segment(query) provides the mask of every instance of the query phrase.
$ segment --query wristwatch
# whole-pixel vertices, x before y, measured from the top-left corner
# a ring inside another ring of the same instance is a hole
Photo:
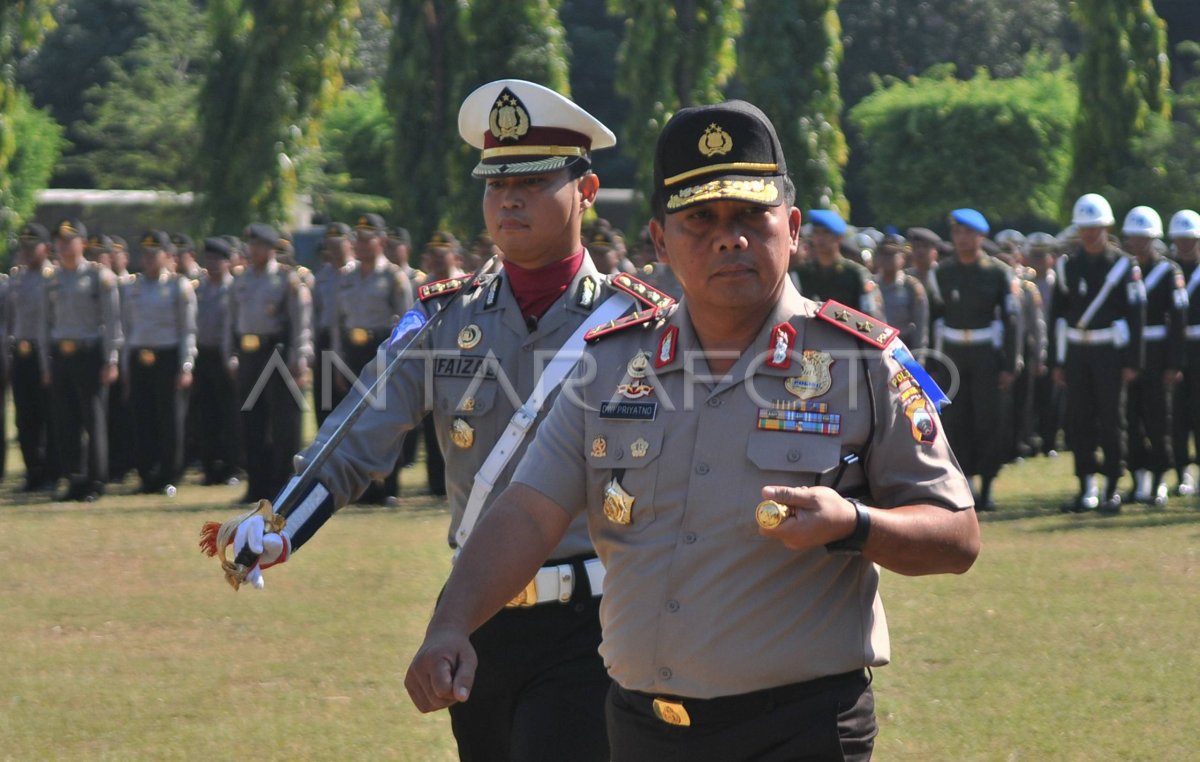
[[[846,498],[854,507],[856,512],[856,520],[854,529],[851,535],[844,539],[829,543],[825,546],[828,553],[835,555],[861,555],[870,531],[870,514],[868,508],[859,501],[852,498]]]

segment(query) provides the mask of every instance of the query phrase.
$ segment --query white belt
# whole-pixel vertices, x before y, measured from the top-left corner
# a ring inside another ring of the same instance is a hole
[[[1188,340],[1193,340],[1200,339],[1200,325],[1188,325],[1185,330],[1185,335]],[[1197,271],[1200,271],[1199,267]]]
[[[1143,328],[1143,338],[1148,341],[1161,341],[1166,339],[1167,335],[1167,325],[1150,325]]]
[[[995,326],[979,329],[959,329],[943,326],[941,330],[943,338],[948,341],[959,344],[984,344],[995,343],[998,337],[998,333]]]
[[[523,591],[507,604],[507,608],[530,607],[544,603],[553,602],[566,603],[570,601],[575,588],[574,568],[570,563],[542,567]],[[589,585],[593,598],[602,595],[605,570],[599,559],[592,558],[583,563],[588,579]]]
[[[1093,345],[1106,344],[1111,345],[1114,343],[1116,334],[1113,327],[1089,330],[1074,328],[1067,328],[1067,338],[1072,343],[1088,345]]]

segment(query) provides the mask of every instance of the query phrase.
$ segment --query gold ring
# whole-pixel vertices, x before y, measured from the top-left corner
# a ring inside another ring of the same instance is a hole
[[[788,506],[772,500],[764,500],[757,505],[755,513],[756,520],[760,527],[768,529],[773,529],[777,527],[792,514],[792,509]]]

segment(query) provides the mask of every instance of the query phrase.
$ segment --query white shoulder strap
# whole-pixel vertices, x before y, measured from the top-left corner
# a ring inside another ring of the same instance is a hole
[[[475,476],[474,481],[464,514],[455,535],[455,539],[459,548],[463,547],[479,518],[482,507],[498,479],[519,448],[528,430],[532,427],[547,399],[562,382],[575,365],[585,344],[584,336],[591,329],[622,316],[629,308],[635,306],[635,300],[626,293],[617,292],[604,301],[576,330],[566,341],[546,367],[529,398],[515,413]]]
[[[1189,278],[1186,288],[1189,297],[1193,295],[1197,287],[1200,286],[1200,266],[1197,266]]]
[[[1130,258],[1121,255],[1110,269],[1100,290],[1085,311],[1076,325],[1077,328],[1085,329],[1105,301],[1113,289],[1124,276],[1130,265]]]
[[[1147,292],[1152,291],[1162,279],[1172,268],[1172,261],[1163,258],[1144,279],[1144,285]]]

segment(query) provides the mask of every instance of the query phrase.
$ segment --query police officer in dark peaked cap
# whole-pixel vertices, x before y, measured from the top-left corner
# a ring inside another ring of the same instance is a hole
[[[50,236],[45,227],[37,223],[28,223],[22,227],[18,235],[20,264],[11,272],[9,288],[9,329],[12,340],[12,389],[18,439],[26,471],[24,491],[36,491],[52,486],[58,475],[57,451],[52,443],[54,432],[48,386],[43,386],[42,379],[49,376],[49,368],[42,365],[47,356],[42,350],[43,290],[56,269],[48,261]]]
[[[321,255],[322,263],[314,275],[312,290],[313,336],[315,361],[312,375],[313,395],[318,427],[344,395],[344,390],[333,384],[327,387],[325,381],[332,358],[335,311],[336,294],[341,274],[357,266],[353,248],[353,234],[347,223],[331,222],[326,226],[321,245]]]
[[[230,262],[232,245],[223,237],[211,237],[204,240],[205,276],[196,288],[197,315],[196,320],[196,340],[197,346],[192,397],[190,402],[197,452],[203,471],[203,481],[205,485],[225,484],[236,478],[242,460],[240,440],[239,406],[236,373],[230,373],[230,360],[234,353],[231,304],[233,280]]]

